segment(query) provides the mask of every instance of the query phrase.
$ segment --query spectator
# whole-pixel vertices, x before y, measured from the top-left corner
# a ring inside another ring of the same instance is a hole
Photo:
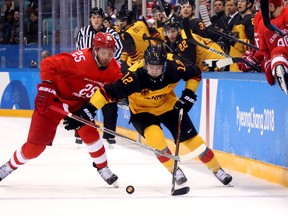
[[[11,34],[13,22],[13,15],[14,11],[11,11],[7,12],[4,19],[3,34],[3,44],[9,44],[10,38],[11,38]]]
[[[4,26],[4,18],[0,18],[0,44],[3,44],[4,42],[4,36],[3,32]]]
[[[122,12],[128,10],[128,0],[125,0],[121,6],[119,12]]]
[[[34,10],[38,10],[38,0],[29,0],[29,4],[28,7],[33,9]]]
[[[114,19],[116,18],[117,11],[114,5],[110,3],[108,3],[107,10],[107,14],[111,16],[113,20]]]
[[[142,19],[142,0],[136,0],[133,2],[132,9],[134,16],[134,20],[138,20]]]
[[[16,8],[14,1],[10,0],[5,0],[4,3],[5,3],[3,7],[1,12],[1,16],[5,15],[4,16],[5,18],[4,22],[8,21],[6,20],[7,14],[8,13],[12,11]]]
[[[146,3],[146,16],[153,16],[153,10],[152,9],[157,5],[155,0],[147,0]]]
[[[26,17],[29,17],[32,12],[37,13],[38,11],[38,0],[29,0],[29,3],[25,11]]]
[[[43,50],[40,55],[41,55],[41,62],[46,58],[49,56],[50,56],[50,54],[47,50]]]
[[[19,23],[20,25],[20,19],[19,21],[20,16],[19,9],[15,9],[17,10],[14,10],[13,17],[13,21],[11,30],[10,41],[9,39],[10,44],[19,44],[19,36],[20,28]]]
[[[27,40],[27,41],[29,44],[32,43],[37,43],[38,39],[38,13],[34,11],[34,12],[32,11],[30,15],[30,19],[27,30],[27,36],[26,34]]]

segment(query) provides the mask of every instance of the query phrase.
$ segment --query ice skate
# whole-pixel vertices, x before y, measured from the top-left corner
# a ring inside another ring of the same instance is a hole
[[[0,167],[0,181],[1,181],[9,175],[15,170],[13,169],[9,166],[8,162],[6,163]]]
[[[224,185],[228,185],[232,180],[232,176],[228,174],[221,168],[220,170],[214,173],[214,174],[218,180],[224,184]]]
[[[275,71],[276,79],[278,84],[283,91],[287,94],[288,94],[287,85],[286,80],[287,82],[287,75],[285,71],[285,67],[282,65],[280,64],[276,66]]]
[[[113,185],[116,189],[117,188],[119,187],[117,182],[118,176],[113,173],[107,165],[106,167],[97,170],[100,175],[109,185]]]
[[[108,143],[108,147],[109,149],[113,149],[115,144],[116,144],[116,142],[115,138],[104,138],[104,140]]]
[[[76,137],[75,139],[75,143],[78,144],[82,144],[83,142],[81,138],[80,137]]]
[[[187,182],[187,179],[184,173],[180,168],[179,166],[178,169],[176,171],[175,176],[175,180],[177,185],[181,185]]]

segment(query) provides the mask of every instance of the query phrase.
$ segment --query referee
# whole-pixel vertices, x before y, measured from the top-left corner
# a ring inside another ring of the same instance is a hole
[[[101,7],[96,7],[91,10],[89,15],[90,23],[90,24],[80,29],[80,30],[77,35],[76,40],[76,47],[78,50],[80,49],[92,47],[92,40],[95,34],[100,31],[103,32],[107,32],[111,34],[114,38],[116,43],[115,47],[116,47],[114,55],[116,60],[120,63],[121,58],[122,54],[123,46],[121,42],[119,34],[113,29],[111,28],[106,28],[103,24],[104,16],[105,16],[103,11]]]
[[[98,7],[94,7],[96,8],[91,9],[89,16],[90,24],[80,29],[77,35],[76,40],[76,47],[78,50],[81,49],[92,47],[92,40],[94,36],[97,32],[103,32],[110,33],[114,38],[116,43],[115,47],[116,47],[114,54],[115,59],[120,63],[122,52],[123,46],[119,35],[116,31],[111,28],[107,28],[103,25],[104,15],[102,8]],[[103,123],[104,127],[115,132],[116,128],[118,113],[117,115],[118,109],[116,101],[115,103],[109,103],[102,107],[102,113],[104,118]],[[103,137],[108,143],[109,147],[113,148],[112,145],[116,143],[115,136],[104,132]],[[76,137],[76,143],[81,143],[83,142]]]

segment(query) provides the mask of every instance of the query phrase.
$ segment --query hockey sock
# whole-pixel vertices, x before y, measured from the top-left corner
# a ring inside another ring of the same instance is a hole
[[[210,148],[207,147],[205,151],[201,154],[199,156],[200,161],[206,165],[208,169],[209,169],[214,173],[218,171],[221,167],[213,152]]]
[[[101,169],[107,166],[107,160],[105,148],[103,144],[102,139],[99,139],[99,140],[95,142],[88,145],[87,143],[86,147],[87,145],[87,149],[90,155],[91,156],[96,167],[96,168]]]
[[[174,164],[174,160],[168,158],[164,156],[158,155],[157,154],[157,158],[168,171],[172,173],[173,171]],[[169,148],[167,147],[162,151],[169,154],[171,154],[171,152]]]
[[[28,162],[29,160],[37,157],[45,150],[46,146],[38,145],[28,142],[26,142],[21,148],[15,151],[13,155],[10,159],[9,162],[9,166],[10,164],[11,168],[15,169],[24,164]]]

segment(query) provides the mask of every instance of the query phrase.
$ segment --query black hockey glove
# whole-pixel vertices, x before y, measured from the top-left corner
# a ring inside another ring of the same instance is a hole
[[[97,108],[92,105],[91,103],[86,103],[88,104],[84,104],[80,109],[73,113],[74,114],[86,120],[93,122],[96,115]],[[66,130],[72,130],[77,129],[75,130],[81,129],[79,128],[85,125],[85,124],[81,122],[69,117],[65,117],[63,123]]]
[[[184,89],[186,90],[182,91],[182,94],[179,100],[175,103],[174,108],[175,109],[180,110],[182,108],[184,112],[189,112],[192,107],[196,101],[197,97],[197,96],[193,91],[189,89]]]

